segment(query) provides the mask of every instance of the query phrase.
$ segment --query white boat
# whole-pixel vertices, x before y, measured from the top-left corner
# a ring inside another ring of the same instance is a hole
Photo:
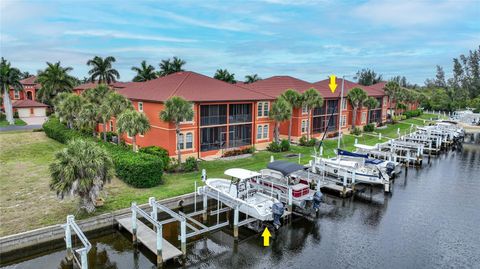
[[[293,206],[293,209],[302,213],[310,213],[309,210],[318,210],[322,195],[322,194],[319,190],[318,193],[310,188],[310,183],[308,179],[303,178],[296,176],[295,172],[302,171],[306,169],[304,166],[285,161],[275,161],[268,164],[266,169],[262,169],[260,172],[261,176],[253,178],[250,181],[254,187],[262,191],[263,193],[276,198],[285,204]]]
[[[231,180],[220,178],[212,178],[205,181],[206,187],[209,192],[214,191],[216,195],[221,196],[223,202],[229,207],[234,208],[238,206],[240,212],[261,221],[275,221],[274,224],[279,225],[279,222],[275,223],[283,214],[283,205],[276,199],[260,192],[251,185],[250,180],[257,177],[261,176],[259,173],[244,169],[238,168],[225,170],[224,174],[231,177]],[[280,206],[282,210],[278,210]]]
[[[401,172],[401,163],[391,160],[383,160],[369,157],[368,153],[370,149],[365,147],[369,147],[376,148],[373,146],[369,146],[356,144],[354,145],[357,149],[357,152],[350,152],[345,150],[337,149],[337,158],[339,157],[344,160],[358,161],[360,165],[367,166],[374,166],[378,167],[381,171],[386,173],[390,177],[388,178],[393,178]]]

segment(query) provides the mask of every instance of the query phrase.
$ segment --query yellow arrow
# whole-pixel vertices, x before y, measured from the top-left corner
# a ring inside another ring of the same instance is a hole
[[[262,234],[264,245],[265,246],[269,246],[269,239],[271,236],[271,235],[267,227],[266,227],[263,233]]]
[[[336,77],[335,75],[331,75],[330,78],[330,82],[329,86],[331,91],[333,92],[331,93],[334,93],[337,87],[336,81]]]

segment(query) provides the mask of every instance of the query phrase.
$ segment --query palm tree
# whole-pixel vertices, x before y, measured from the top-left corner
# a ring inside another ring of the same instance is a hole
[[[118,92],[111,91],[108,95],[104,103],[101,108],[101,115],[105,117],[104,125],[103,129],[105,130],[105,123],[112,117],[116,117],[125,111],[129,109],[133,109],[134,108],[131,102],[126,98],[122,95],[117,93]],[[117,143],[120,144],[121,140],[121,136],[118,136]],[[104,135],[104,139],[106,142],[106,132]]]
[[[164,76],[178,72],[184,71],[182,67],[186,64],[186,61],[176,57],[173,57],[173,59],[165,59],[161,60],[160,65],[159,63],[160,70],[158,73],[159,76]]]
[[[98,56],[96,56],[87,62],[87,66],[92,66],[88,73],[90,76],[89,80],[94,83],[98,79],[98,84],[111,84],[121,77],[120,76],[117,70],[112,68],[112,64],[117,60],[113,57],[109,56],[104,59]]]
[[[25,79],[30,77],[34,75],[31,74],[27,71],[24,72],[21,72],[21,79]]]
[[[165,106],[164,110],[160,112],[160,119],[166,122],[169,122],[175,124],[176,133],[177,149],[178,162],[181,163],[181,152],[178,141],[179,141],[180,129],[180,124],[182,121],[189,120],[193,118],[194,112],[192,108],[192,104],[181,97],[173,96],[165,102]]]
[[[284,98],[280,96],[276,100],[272,105],[269,114],[269,118],[274,120],[275,122],[275,143],[279,143],[279,127],[280,123],[286,120],[291,119],[292,113],[292,107]]]
[[[303,102],[302,97],[302,95],[295,90],[293,89],[288,89],[281,95],[285,101],[287,101],[290,105],[292,109],[296,109],[301,107]],[[292,119],[292,117],[291,116],[289,119],[288,138],[289,143],[291,140]]]
[[[62,67],[60,62],[52,63],[47,62],[47,66],[44,71],[40,71],[37,78],[37,82],[41,84],[41,88],[37,94],[37,99],[44,103],[52,105],[52,100],[58,94],[63,92],[71,93],[75,83],[75,78],[67,74],[74,69],[71,67]]]
[[[54,191],[62,199],[68,195],[78,195],[80,199],[79,209],[85,209],[89,214],[95,210],[95,203],[105,183],[109,182],[113,178],[114,174],[113,162],[105,150],[93,141],[78,140],[70,140],[66,148],[56,153],[54,161],[49,167],[51,176],[50,189]]]
[[[143,60],[140,67],[132,67],[131,69],[137,73],[135,77],[134,77],[132,81],[137,82],[142,82],[150,80],[155,79],[157,76],[155,72],[155,68],[151,65],[147,65],[146,61],[144,60]]]
[[[63,99],[57,106],[56,111],[61,121],[67,122],[67,126],[73,129],[75,120],[79,119],[79,114],[82,107],[86,102],[84,98],[73,93]]]
[[[388,97],[389,97],[390,107],[390,115],[392,119],[394,115],[392,109],[392,103],[394,103],[395,102],[400,90],[400,87],[398,83],[394,81],[388,81],[384,87],[384,90]]]
[[[77,124],[80,129],[82,129],[91,130],[94,137],[96,137],[96,128],[98,123],[99,111],[98,106],[97,106],[92,103],[87,103],[81,107],[80,111],[79,111]]]
[[[368,108],[367,117],[367,124],[369,123],[370,119],[370,114],[371,110],[376,108],[378,107],[380,103],[379,102],[376,98],[372,97],[368,97],[364,103],[364,105]]]
[[[352,89],[348,92],[347,97],[350,101],[351,104],[353,108],[352,119],[352,130],[355,129],[357,112],[357,109],[362,107],[365,101],[367,100],[368,96],[366,92],[362,89],[357,87]]]
[[[302,106],[306,107],[308,112],[307,125],[307,139],[310,139],[310,121],[312,112],[314,108],[321,107],[323,104],[323,98],[317,90],[313,88],[310,88],[302,94],[302,99],[303,101]]]
[[[0,84],[2,88],[3,98],[3,104],[6,114],[6,118],[10,125],[14,124],[12,103],[10,97],[10,87],[17,91],[23,90],[23,86],[20,82],[21,78],[21,73],[19,69],[11,67],[11,64],[2,57],[0,64]]]
[[[214,74],[214,78],[228,83],[235,84],[236,82],[234,75],[234,73],[229,73],[227,69],[217,69],[216,73]]]
[[[107,85],[101,84],[94,87],[96,88],[91,88],[86,90],[81,94],[85,99],[85,100],[89,102],[97,105],[101,105],[110,93],[113,92]]]
[[[246,75],[245,78],[245,83],[247,84],[255,82],[261,80],[261,78],[256,74],[252,74],[254,75]]]
[[[130,109],[125,111],[118,116],[117,123],[117,128],[119,133],[127,133],[128,136],[132,137],[132,141],[133,151],[137,151],[136,142],[136,135],[140,134],[144,134],[146,132],[150,129],[150,124],[148,119],[145,114],[132,109]]]

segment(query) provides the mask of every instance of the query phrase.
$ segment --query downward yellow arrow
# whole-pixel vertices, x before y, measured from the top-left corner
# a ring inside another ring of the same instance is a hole
[[[330,82],[329,86],[331,91],[333,92],[331,93],[334,93],[337,87],[336,81],[336,77],[335,75],[331,75],[330,78]]]
[[[265,246],[269,246],[269,239],[271,236],[271,235],[267,227],[266,227],[263,233],[262,234],[264,245]]]

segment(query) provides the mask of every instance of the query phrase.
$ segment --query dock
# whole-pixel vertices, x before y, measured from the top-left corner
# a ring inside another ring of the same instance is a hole
[[[137,240],[153,253],[157,255],[157,237],[156,233],[149,227],[139,220],[137,223]],[[162,258],[164,262],[180,256],[182,255],[182,252],[162,237],[163,240],[162,245],[163,245],[162,254]],[[116,219],[116,220],[121,228],[123,228],[129,232],[133,234],[132,220],[131,217],[124,217],[126,218]]]

